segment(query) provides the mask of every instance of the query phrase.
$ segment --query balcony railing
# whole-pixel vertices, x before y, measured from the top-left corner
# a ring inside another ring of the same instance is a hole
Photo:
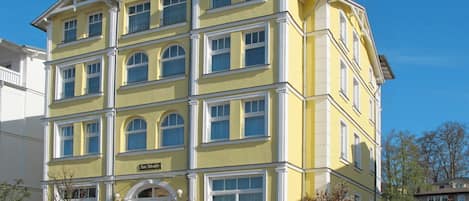
[[[21,77],[20,73],[6,68],[2,66],[0,66],[0,80],[3,81],[11,83],[17,85],[21,85]]]

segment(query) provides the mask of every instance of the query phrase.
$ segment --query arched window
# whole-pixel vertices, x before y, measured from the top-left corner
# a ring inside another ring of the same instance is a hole
[[[184,122],[183,118],[179,115],[175,113],[174,113],[167,115],[163,120],[160,127],[161,131],[161,145],[162,147],[171,146],[175,146],[184,144]]]
[[[127,151],[142,150],[146,149],[146,140],[147,128],[145,120],[141,119],[135,119],[128,123],[126,130],[127,142]]]
[[[159,187],[153,187],[142,190],[138,193],[137,198],[154,198],[151,200],[162,201],[170,201],[170,194],[166,189]]]
[[[127,83],[134,83],[138,82],[147,81],[148,79],[148,58],[146,54],[140,52],[132,55],[127,62]]]
[[[185,52],[183,48],[177,45],[174,45],[169,47],[163,52],[162,61],[162,70],[161,77],[165,77],[177,75],[186,73],[185,72]]]

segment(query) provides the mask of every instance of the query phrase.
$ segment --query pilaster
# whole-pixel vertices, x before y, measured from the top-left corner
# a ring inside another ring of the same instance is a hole
[[[278,183],[277,184],[277,201],[288,201],[288,171],[286,165],[274,169],[276,170]]]
[[[187,177],[189,181],[189,188],[188,197],[188,201],[196,201],[197,191],[197,174],[195,173],[189,173],[187,176]]]
[[[278,160],[279,162],[283,162],[288,161],[288,91],[287,87],[283,87],[276,90],[278,97],[278,114],[277,118],[278,134]]]

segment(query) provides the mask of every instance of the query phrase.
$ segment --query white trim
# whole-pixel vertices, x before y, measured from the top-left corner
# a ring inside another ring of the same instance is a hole
[[[199,61],[200,41],[200,35],[198,34],[192,34],[190,35],[191,43],[191,50],[190,57],[191,55],[190,78],[190,94],[188,95],[197,95],[198,93],[198,84],[197,80],[199,79]]]
[[[288,1],[284,0],[278,0],[279,12],[287,12],[288,10]]]
[[[279,68],[278,82],[287,82],[288,80],[288,47],[288,20],[285,13],[285,15],[277,20],[278,26],[278,40],[277,42],[279,46],[278,49],[277,56]],[[286,1],[280,0],[281,2],[285,2]]]
[[[134,200],[138,200],[136,196],[137,196],[139,192],[148,188],[155,187],[161,187],[168,191],[170,195],[170,200],[172,201],[177,199],[177,195],[175,190],[172,188],[170,184],[164,181],[160,181],[155,179],[148,179],[138,183],[131,187],[129,191],[127,193],[124,200],[132,201]]]
[[[199,16],[200,14],[200,9],[199,0],[193,0],[191,1],[192,5],[192,13],[191,11],[192,17],[192,22],[191,26],[192,30],[199,28],[200,24]]]
[[[249,1],[243,1],[235,4],[231,4],[229,5],[216,8],[212,8],[212,5],[210,5],[210,7],[207,11],[206,9],[206,14],[210,14],[217,13],[221,12],[238,8],[240,8],[252,5],[259,4],[266,2],[268,0],[253,0]],[[210,0],[211,2],[214,0]]]
[[[276,90],[278,96],[278,100],[277,125],[278,126],[277,130],[278,134],[277,135],[279,139],[278,140],[278,161],[282,162],[287,161],[288,161],[288,135],[288,114],[289,116],[288,109],[288,88],[280,88]]]
[[[116,113],[114,112],[116,111],[108,111],[110,112],[106,112],[106,129],[107,133],[106,138],[106,176],[112,176],[114,172],[114,151],[115,139],[114,134],[115,130],[114,126]]]
[[[247,171],[238,171],[226,172],[208,173],[204,174],[204,200],[208,201],[212,201],[211,195],[211,182],[213,179],[222,178],[227,178],[232,177],[234,178],[252,176],[262,176],[263,178],[263,197],[264,197],[263,201],[265,201],[269,200],[267,196],[268,196],[267,187],[267,179],[268,175],[267,170],[249,170]]]
[[[280,166],[282,167],[278,167],[274,170],[277,172],[277,181],[278,179],[277,188],[277,201],[288,201],[288,168],[285,166]]]
[[[118,7],[111,7],[109,10],[109,21],[108,19],[109,27],[109,47],[116,47],[117,45],[117,31],[118,23],[117,25],[118,11]]]
[[[190,110],[189,122],[190,120],[189,127],[190,125],[189,134],[189,169],[196,169],[197,167],[197,150],[196,150],[198,142],[198,120],[199,118],[198,113],[199,109],[199,105],[197,100],[192,100],[190,102],[189,100]]]
[[[187,177],[189,180],[189,188],[188,197],[188,201],[194,201],[196,200],[197,192],[197,174],[195,173],[189,173],[187,176]]]

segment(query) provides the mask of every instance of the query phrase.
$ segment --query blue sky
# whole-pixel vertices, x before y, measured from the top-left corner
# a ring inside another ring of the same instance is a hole
[[[386,55],[396,75],[396,80],[386,82],[383,88],[383,132],[388,133],[391,129],[408,130],[419,135],[423,131],[433,129],[445,121],[458,121],[469,124],[469,38],[467,34],[469,30],[469,25],[466,20],[469,19],[469,2],[463,1],[448,3],[434,0],[422,1],[396,0],[392,1],[372,0],[359,0],[367,9],[375,40],[379,52]],[[32,20],[56,1],[54,0],[26,1],[17,1],[5,1],[0,8],[0,23],[4,28],[0,29],[0,37],[21,44],[26,44],[45,48],[45,33],[29,25]]]

